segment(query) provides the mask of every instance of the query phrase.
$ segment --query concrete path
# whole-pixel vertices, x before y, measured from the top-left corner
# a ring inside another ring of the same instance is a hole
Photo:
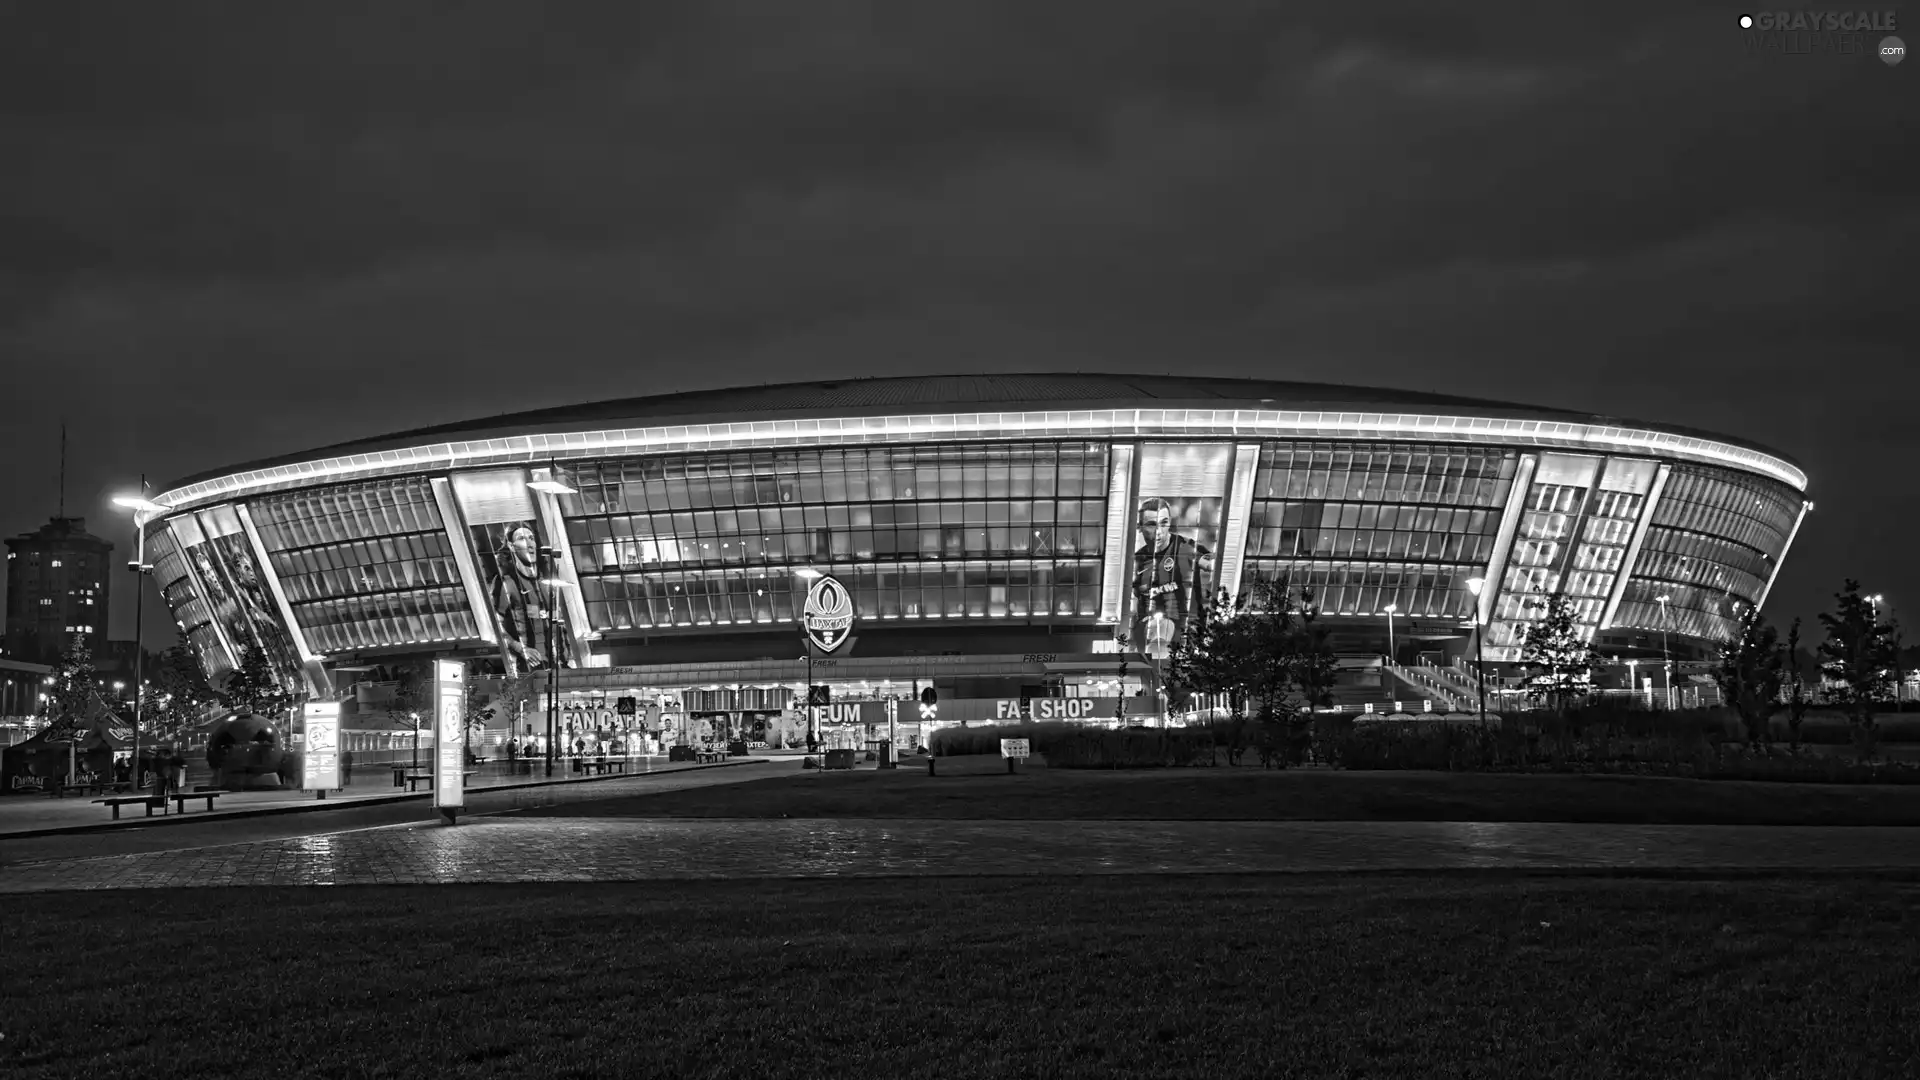
[[[519,818],[509,809],[448,826],[423,823],[186,850],[12,863],[0,869],[0,892],[127,888],[520,882],[604,882],[668,879],[919,876],[1279,873],[1347,871],[1542,870],[1657,870],[1920,871],[1920,829],[1893,828],[1440,823],[983,821]]]

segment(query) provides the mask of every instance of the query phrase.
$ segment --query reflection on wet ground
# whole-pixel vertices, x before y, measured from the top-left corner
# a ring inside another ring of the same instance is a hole
[[[1920,870],[1920,829],[1827,827],[1667,826],[1499,823],[808,820],[521,818],[506,816],[462,819],[459,825],[420,824],[205,848],[17,863],[0,870],[0,892],[181,886],[389,884],[799,877],[1045,875],[1499,869],[1570,870],[1624,869]]]

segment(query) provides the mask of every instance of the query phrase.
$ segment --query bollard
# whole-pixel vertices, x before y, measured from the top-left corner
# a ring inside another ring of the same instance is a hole
[[[1015,765],[1016,759],[1010,756],[1006,758],[1007,772],[1011,775],[1015,774]]]
[[[928,774],[931,778],[936,775],[935,768],[936,759],[933,755],[929,754],[927,758],[928,770]]]

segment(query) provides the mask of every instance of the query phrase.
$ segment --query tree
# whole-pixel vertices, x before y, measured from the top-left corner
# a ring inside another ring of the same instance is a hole
[[[1169,662],[1167,684],[1170,699],[1200,694],[1220,696],[1226,701],[1228,713],[1228,763],[1235,766],[1244,747],[1247,688],[1253,677],[1254,659],[1251,638],[1251,621],[1246,612],[1237,609],[1225,589],[1217,592],[1209,618],[1176,642]]]
[[[147,695],[142,721],[155,744],[184,738],[194,725],[204,718],[207,707],[219,700],[196,659],[184,646],[174,646],[161,654],[155,665],[151,688]]]
[[[1757,744],[1767,740],[1771,714],[1778,701],[1782,687],[1785,665],[1776,630],[1764,618],[1756,607],[1749,605],[1739,612],[1737,633],[1734,639],[1722,646],[1713,675],[1725,701],[1740,715],[1747,732],[1749,744]]]
[[[1522,663],[1531,671],[1526,685],[1528,697],[1535,701],[1551,700],[1557,710],[1564,711],[1576,699],[1583,699],[1592,692],[1593,673],[1602,660],[1578,623],[1571,598],[1556,594],[1527,602],[1529,607],[1542,612],[1541,617],[1528,625],[1522,648]]]
[[[90,715],[97,697],[97,676],[90,649],[83,635],[75,634],[53,671],[48,692],[47,715],[47,738],[51,741],[72,740]]]
[[[1822,673],[1827,683],[1827,697],[1847,715],[1858,751],[1871,756],[1877,739],[1876,707],[1893,696],[1897,680],[1899,637],[1897,624],[1879,621],[1872,602],[1859,594],[1859,582],[1848,578],[1842,591],[1836,594],[1836,611],[1819,615],[1827,634],[1819,649]]]
[[[412,739],[411,748],[417,767],[418,733],[421,723],[420,713],[433,705],[428,669],[425,665],[402,662],[391,667],[381,674],[389,676],[384,681],[389,689],[382,710],[394,731],[407,731]],[[429,716],[425,722],[430,726],[433,721]]]
[[[282,719],[293,704],[294,697],[284,686],[271,661],[262,649],[243,647],[239,667],[231,673],[221,689],[221,696],[227,706],[237,713],[249,712]]]
[[[1263,759],[1270,762],[1283,741],[1297,751],[1304,728],[1298,717],[1329,701],[1337,662],[1324,628],[1319,625],[1311,594],[1303,591],[1296,600],[1282,582],[1256,581],[1247,588],[1245,602],[1236,608],[1223,592],[1217,596],[1209,617],[1175,650],[1169,678],[1182,692],[1219,694],[1227,698],[1231,720],[1229,762],[1236,762],[1246,709],[1252,708],[1262,726]]]
[[[1802,721],[1811,703],[1807,688],[1806,676],[1812,669],[1806,663],[1800,645],[1801,621],[1797,616],[1790,625],[1783,651],[1786,687],[1784,698],[1787,706],[1791,748],[1797,751],[1799,747]]]

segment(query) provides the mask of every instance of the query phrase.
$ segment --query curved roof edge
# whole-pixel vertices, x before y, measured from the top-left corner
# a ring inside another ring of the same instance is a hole
[[[1287,432],[1264,422],[1203,431],[1181,423],[1166,431],[1066,426],[1067,437],[1107,438],[1122,435],[1422,439],[1471,442],[1476,431],[1491,438],[1495,426],[1508,434],[1493,440],[1683,457],[1687,454],[1590,433],[1638,433],[1661,441],[1723,448],[1709,462],[1779,479],[1804,493],[1807,477],[1793,459],[1753,442],[1683,427],[1456,396],[1321,384],[1221,378],[1076,374],[1020,376],[920,376],[818,381],[690,392],[562,406],[409,430],[197,473],[167,485],[160,496],[187,496],[176,505],[201,502],[212,495],[208,487],[232,487],[230,495],[299,485],[261,482],[265,474],[316,473],[308,482],[351,479],[348,473],[379,475],[412,460],[406,471],[498,463],[500,455],[456,450],[503,442],[523,444],[509,459],[530,462],[601,455],[672,452],[677,449],[720,449],[711,435],[723,429],[727,445],[787,445],[835,441],[820,425],[853,425],[838,441],[874,441],[859,434],[893,422],[896,436],[959,439],[1036,436],[1045,432],[1023,429],[968,433],[935,423],[919,431],[915,419],[1083,414],[1231,413],[1244,419],[1317,416],[1393,418],[1393,423],[1308,425],[1316,430]],[[1515,428],[1586,429],[1590,438],[1528,440]],[[814,438],[800,438],[800,427],[812,427]],[[363,468],[341,468],[348,461],[363,463]]]

